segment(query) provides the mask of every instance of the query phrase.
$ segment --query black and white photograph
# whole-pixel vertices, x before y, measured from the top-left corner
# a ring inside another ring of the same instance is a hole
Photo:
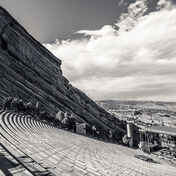
[[[176,0],[0,0],[0,176],[176,176]]]

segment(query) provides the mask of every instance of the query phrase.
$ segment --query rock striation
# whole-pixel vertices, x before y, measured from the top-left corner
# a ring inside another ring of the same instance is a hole
[[[61,60],[57,58],[51,53],[42,45],[37,41],[14,19],[4,8],[0,7],[0,105],[4,97],[12,96],[21,98],[27,101],[31,101],[35,103],[39,102],[40,108],[54,114],[61,110],[65,112],[73,113],[76,116],[83,121],[89,124],[96,124],[106,129],[117,130],[124,132],[126,131],[122,128],[121,128],[119,124],[119,120],[112,116],[99,106],[84,93],[78,89],[72,86],[66,78],[62,76],[61,64]]]

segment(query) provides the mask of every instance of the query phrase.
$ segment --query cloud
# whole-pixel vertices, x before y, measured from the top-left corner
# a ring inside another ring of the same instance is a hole
[[[118,6],[123,6],[121,7],[126,6],[128,5],[128,2],[124,0],[120,0],[118,4],[120,5]]]
[[[127,13],[122,13],[119,20],[117,24],[116,25],[121,29],[117,32],[124,32],[132,29],[137,23],[140,17],[144,15],[147,12],[148,8],[147,4],[147,0],[137,0],[133,3],[129,4],[128,8],[126,9],[128,10]],[[126,5],[126,2],[123,3]]]
[[[174,8],[175,5],[174,4],[171,0],[160,0],[157,5],[157,9],[159,10],[163,9],[162,10],[164,9],[165,10],[172,10],[170,9]]]
[[[100,36],[98,37],[106,36],[110,36],[114,35],[117,31],[111,26],[110,25],[106,25],[101,28],[102,29],[92,31],[88,30],[83,30],[76,32],[79,34],[84,34],[86,36]]]
[[[175,75],[176,77],[176,35],[174,34],[176,30],[176,10],[173,4],[170,2],[172,9],[168,8],[170,6],[163,0],[158,1],[157,10],[153,12],[148,12],[148,1],[144,0],[137,0],[128,6],[126,13],[122,13],[120,19],[112,25],[104,25],[101,29],[92,31],[90,30],[86,30],[78,31],[77,33],[85,35],[81,39],[64,41],[56,40],[55,43],[49,44],[44,44],[47,48],[63,61],[63,65],[62,66],[64,75],[69,79],[72,84],[85,92],[94,99],[142,99],[165,100],[176,101],[176,93],[174,89],[176,82]]]

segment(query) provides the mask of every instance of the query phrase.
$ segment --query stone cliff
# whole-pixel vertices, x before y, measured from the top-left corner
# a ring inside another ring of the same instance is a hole
[[[119,126],[119,121],[114,117],[101,108],[83,92],[69,84],[68,80],[62,76],[61,61],[52,54],[42,45],[31,36],[4,8],[0,7],[0,105],[4,97],[13,96],[17,97],[34,102],[34,103],[39,102],[40,108],[54,114],[60,110],[69,112],[74,114],[81,119],[86,122],[90,124],[92,123],[100,125],[106,129],[110,129],[113,130],[117,129],[122,132],[125,132],[125,130]]]

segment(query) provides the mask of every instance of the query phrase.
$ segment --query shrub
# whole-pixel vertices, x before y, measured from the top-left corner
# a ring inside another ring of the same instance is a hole
[[[45,120],[46,114],[46,112],[45,111],[41,111],[39,114],[39,116],[38,116],[40,120]]]
[[[13,98],[13,100],[12,100],[10,105],[10,109],[17,111],[18,111],[19,104],[20,100],[19,98]]]
[[[18,111],[23,112],[25,111],[25,104],[21,98],[18,103]]]
[[[127,135],[125,134],[123,138],[122,137],[122,142],[126,145],[130,144],[129,143],[129,139]]]
[[[30,114],[31,108],[32,110],[32,103],[30,102],[28,102],[24,104],[25,110],[26,113],[29,114]]]
[[[3,108],[5,109],[9,109],[10,107],[10,105],[11,103],[14,98],[12,97],[6,97],[8,98],[4,98],[3,103]]]
[[[48,121],[49,122],[53,122],[54,118],[52,115],[45,111],[41,111],[43,112],[40,112],[38,118],[39,116],[39,119]]]
[[[92,131],[96,131],[96,128],[94,124],[92,127]]]
[[[54,116],[51,114],[47,112],[46,115],[46,117],[45,117],[48,122],[54,122]]]
[[[68,118],[68,112],[65,112],[64,115],[65,118]]]
[[[64,115],[65,114],[61,111],[59,111],[55,116],[55,120],[59,121],[60,122],[65,118]]]
[[[58,119],[54,119],[54,123],[56,126],[60,126],[61,124],[61,123]]]
[[[94,137],[96,135],[96,131],[97,129],[95,125],[94,124],[91,128],[91,133]]]
[[[141,111],[134,111],[134,116],[142,115]]]
[[[113,138],[113,134],[111,130],[109,130],[108,133],[108,138],[111,139]]]
[[[68,117],[65,117],[61,122],[62,127],[68,127],[68,121],[69,121]]]
[[[76,131],[76,122],[75,118],[71,116],[68,120],[67,123],[68,130],[72,130]]]

